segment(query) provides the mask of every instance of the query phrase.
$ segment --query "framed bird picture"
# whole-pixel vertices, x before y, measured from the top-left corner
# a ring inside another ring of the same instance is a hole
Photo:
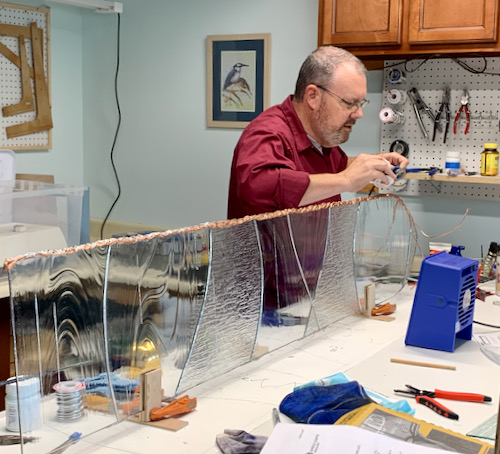
[[[217,35],[207,36],[207,126],[222,128],[243,128],[252,120],[264,110],[269,107],[270,91],[269,87],[270,71],[270,34],[246,34],[244,35]]]

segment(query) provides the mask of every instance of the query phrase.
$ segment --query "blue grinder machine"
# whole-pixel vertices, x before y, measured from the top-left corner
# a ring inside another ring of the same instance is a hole
[[[422,263],[411,314],[404,344],[420,347],[451,352],[454,352],[456,339],[471,340],[478,271],[478,261],[443,251],[425,258]]]

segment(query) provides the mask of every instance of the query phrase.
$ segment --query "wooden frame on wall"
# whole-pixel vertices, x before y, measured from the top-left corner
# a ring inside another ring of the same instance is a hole
[[[207,64],[207,126],[222,128],[243,128],[264,110],[269,107],[270,99],[270,34],[247,34],[243,35],[215,35],[207,36],[206,44]]]
[[[1,111],[0,120],[0,147],[15,150],[44,150],[52,148],[52,121],[50,91],[50,9],[0,2],[0,78],[2,82],[0,89]]]

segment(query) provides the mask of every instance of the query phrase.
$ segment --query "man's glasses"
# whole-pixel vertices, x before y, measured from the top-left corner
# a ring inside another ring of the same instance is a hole
[[[318,88],[339,99],[347,106],[348,110],[353,111],[353,112],[358,109],[361,108],[362,110],[368,105],[369,101],[368,99],[364,99],[361,101],[351,102],[346,100],[340,96],[320,85],[315,84]]]

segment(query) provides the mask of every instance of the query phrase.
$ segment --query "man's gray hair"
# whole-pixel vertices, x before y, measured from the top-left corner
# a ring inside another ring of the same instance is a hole
[[[324,46],[317,49],[310,54],[302,64],[296,84],[294,96],[294,100],[301,102],[304,96],[306,87],[311,84],[315,84],[326,87],[331,83],[335,76],[335,70],[340,66],[347,64],[351,64],[361,72],[359,73],[366,74],[367,70],[361,60],[349,52],[341,48],[330,46]]]

